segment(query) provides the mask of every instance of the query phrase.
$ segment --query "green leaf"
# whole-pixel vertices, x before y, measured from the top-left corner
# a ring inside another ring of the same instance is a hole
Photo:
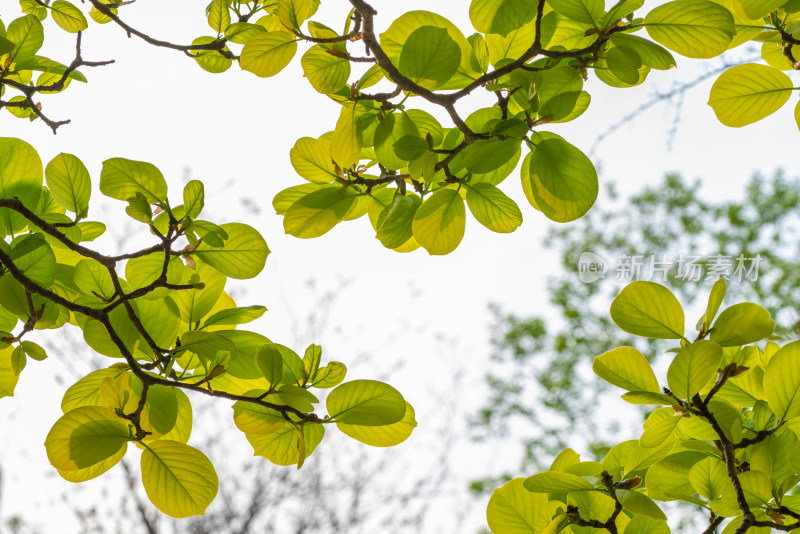
[[[408,37],[403,46],[399,61],[398,68],[401,73],[423,87],[433,89],[445,84],[458,70],[461,60],[461,50],[458,44],[450,37],[447,29],[434,26],[423,26],[413,31]]]
[[[267,309],[263,306],[257,305],[233,308],[219,311],[208,318],[204,323],[202,328],[206,328],[210,326],[236,325],[248,323],[262,316]]]
[[[590,25],[597,26],[602,18],[604,11],[604,4],[603,0],[548,0],[548,2],[555,11],[567,18]]]
[[[204,188],[203,183],[197,180],[192,180],[184,186],[183,196],[185,216],[195,220],[200,214],[204,206]]]
[[[231,58],[223,56],[220,51],[214,50],[205,50],[201,49],[192,51],[191,55],[202,69],[212,73],[219,73],[224,72],[230,68],[233,62]],[[192,45],[205,45],[218,41],[218,38],[210,36],[202,36],[192,40]],[[227,46],[223,46],[222,51],[230,52]]]
[[[300,198],[286,212],[284,218],[284,229],[288,234],[301,238],[309,238],[318,237],[326,233],[342,220],[343,220],[355,203],[358,194],[351,188],[343,188],[339,186],[332,185],[323,187]]]
[[[469,9],[469,17],[475,29],[482,33],[493,33],[505,36],[510,32],[520,27],[534,18],[537,4],[534,0],[472,0]]]
[[[784,346],[774,354],[767,365],[763,383],[767,402],[779,421],[789,420],[800,416],[800,341],[795,341]]]
[[[536,146],[522,164],[522,186],[528,201],[550,219],[559,222],[570,222],[583,216],[594,203],[597,197],[598,189],[597,173],[590,160],[578,149],[554,134],[550,134],[546,137],[539,134],[543,140],[536,142]]]
[[[205,241],[199,245],[194,254],[205,263],[213,267],[225,276],[236,279],[247,279],[255,277],[263,270],[267,257],[270,252],[262,236],[251,226],[241,223],[228,223],[220,226],[228,235],[222,247],[212,247]]]
[[[35,207],[38,203],[42,182],[43,175],[41,159],[35,149],[29,144],[19,139],[0,137],[0,198],[18,198],[28,207]],[[17,232],[28,226],[28,221],[21,215],[3,207],[0,211],[0,235],[4,235]]]
[[[347,103],[343,105],[336,125],[331,143],[331,155],[334,162],[344,169],[351,167],[359,160],[360,150],[361,149],[357,126],[357,120],[359,115],[356,105]]]
[[[623,330],[634,335],[659,339],[679,339],[683,337],[684,327],[684,314],[681,305],[669,289],[653,282],[637,281],[626,286],[614,300],[611,306],[610,313],[613,321]]]
[[[45,287],[51,287],[54,280],[56,264],[56,258],[52,249],[41,234],[27,234],[17,238],[12,241],[9,255],[17,267],[29,278]]]
[[[141,457],[142,482],[149,499],[160,511],[172,517],[180,518],[203,514],[216,495],[218,487],[218,478],[213,466],[206,456],[198,450],[181,442],[168,440],[159,440],[146,445]]]
[[[669,439],[672,435],[681,418],[678,414],[670,416],[645,426],[645,430],[639,440],[639,446],[645,449],[659,447]],[[672,412],[668,407],[663,410],[668,410]],[[653,413],[657,413],[660,409]]]
[[[73,4],[65,0],[55,0],[50,7],[53,19],[63,30],[72,33],[76,33],[84,30],[88,28],[88,23],[82,12]]]
[[[291,34],[284,31],[273,31],[255,35],[244,45],[239,62],[242,69],[253,73],[260,77],[270,77],[275,75],[288,65],[294,56],[297,50],[296,38]]]
[[[762,18],[787,3],[787,0],[738,0],[734,3],[736,8],[740,8],[746,17],[753,20]]]
[[[283,375],[284,361],[280,350],[276,350],[272,345],[266,345],[257,352],[255,360],[257,367],[269,384],[270,388],[274,388],[281,383]]]
[[[618,21],[634,12],[642,7],[644,3],[644,0],[620,0],[610,8],[603,18],[602,25],[604,27],[608,27],[612,23]]]
[[[328,388],[333,387],[342,382],[346,374],[346,366],[339,362],[329,362],[327,366],[321,368],[318,372],[312,385],[318,388]]]
[[[18,381],[18,375],[14,374],[12,367],[11,360],[14,349],[10,346],[6,346],[5,348],[0,348],[0,398],[8,396],[13,396],[16,385]]]
[[[640,492],[621,489],[614,491],[617,498],[624,508],[636,514],[640,514],[651,518],[665,521],[667,518],[663,511],[647,496]]]
[[[107,301],[114,295],[115,291],[111,276],[107,268],[102,265],[94,259],[85,259],[78,262],[75,266],[74,276],[73,280],[78,289],[87,296],[95,296]]]
[[[225,0],[213,0],[207,8],[207,18],[209,26],[215,31],[222,34],[227,29],[231,22],[230,12],[228,8],[229,2]]]
[[[377,426],[390,425],[399,421],[404,417],[406,410],[406,403],[401,394],[394,388],[384,383],[370,380],[355,380],[340,385],[330,392],[326,400],[327,409],[331,417],[342,423],[365,426]]]
[[[705,325],[705,330],[708,331],[708,327],[711,325],[724,298],[727,287],[725,280],[720,277],[714,284],[710,293],[706,311],[703,318],[703,321]]]
[[[58,203],[68,210],[79,215],[83,215],[87,212],[91,191],[91,184],[88,171],[83,163],[76,157],[69,154],[61,153],[48,163],[45,170],[46,181],[51,193]]]
[[[626,47],[634,51],[641,60],[641,63],[645,66],[659,70],[667,70],[675,67],[676,63],[671,53],[662,47],[645,39],[632,34],[622,33],[616,33],[611,37],[611,41],[616,45]]]
[[[409,240],[413,235],[413,220],[416,213],[422,203],[418,196],[411,194],[407,195],[395,194],[391,205],[380,227],[376,233],[376,238],[380,241],[382,245],[388,248],[393,249],[401,246]]]
[[[323,94],[329,94],[334,93],[346,86],[351,71],[350,62],[344,57],[340,57],[331,53],[321,45],[315,45],[306,52],[301,59],[304,75],[309,81],[314,89]]]
[[[106,378],[115,378],[125,371],[115,367],[110,368],[100,369],[89,373],[67,389],[61,401],[61,408],[63,413],[67,413],[81,406],[102,406],[103,402],[100,395],[100,389],[101,385]]]
[[[348,423],[337,422],[337,426],[343,433],[356,440],[371,446],[380,447],[388,447],[398,445],[404,441],[410,436],[417,424],[413,407],[407,401],[405,404],[405,414],[401,420],[388,425],[376,426],[370,426],[347,424]]]
[[[707,0],[676,0],[659,6],[648,13],[644,20],[644,24],[649,34],[655,41],[684,56],[694,58],[712,58],[719,55],[727,49],[735,33],[734,20],[730,12],[722,6]]]
[[[4,55],[9,53],[9,52],[13,51],[16,45],[11,41],[3,37],[0,37],[0,55]]]
[[[204,284],[204,288],[178,291],[172,294],[175,301],[179,308],[182,321],[190,324],[199,321],[209,313],[222,294],[227,278],[217,270],[202,262],[198,262],[196,271],[186,268],[183,273],[182,283],[189,283],[196,274],[199,282]]]
[[[650,497],[660,500],[675,500],[671,495],[685,495],[689,496],[694,494],[694,490],[691,486],[689,479],[689,472],[693,465],[704,458],[709,457],[707,453],[695,451],[685,451],[669,454],[670,446],[667,452],[653,462],[646,463],[640,467],[650,466],[645,477],[645,482]]]
[[[655,393],[660,393],[659,385],[654,373],[647,359],[635,348],[626,346],[617,348],[595,357],[593,367],[594,372],[609,383],[630,391],[647,391]]]
[[[772,499],[772,485],[768,475],[759,471],[747,471],[738,474],[739,480],[745,500],[751,507],[760,507],[768,504]],[[723,506],[730,509],[739,509],[737,496],[734,488],[732,484],[727,484],[723,487],[721,497]]]
[[[289,153],[292,166],[299,175],[305,179],[313,183],[326,184],[338,178],[331,156],[330,148],[323,141],[308,137],[304,137],[297,140],[297,141]]]
[[[33,15],[28,15],[15,19],[9,25],[6,32],[5,38],[15,43],[15,48],[12,54],[13,61],[17,64],[18,67],[33,59],[37,51],[41,48],[44,39],[43,28],[38,18]]]
[[[301,24],[315,13],[320,3],[320,0],[283,0],[278,3],[278,10],[277,15],[283,24],[293,29],[299,29]]]
[[[234,43],[244,45],[253,37],[262,33],[266,32],[265,28],[257,24],[253,24],[244,22],[235,22],[227,27],[225,31],[225,38]]]
[[[128,199],[129,204],[125,209],[126,213],[133,219],[146,224],[151,224],[153,215],[151,208],[143,194],[137,192],[136,195]]]
[[[563,472],[555,472],[550,471],[529,476],[525,479],[523,484],[525,489],[532,492],[543,493],[560,493],[574,491],[596,490],[595,486],[585,479],[575,475]]]
[[[112,409],[98,406],[83,406],[70,411],[55,422],[45,441],[45,445],[50,463],[59,470],[72,471],[89,467],[117,454],[121,449],[125,449],[129,438],[128,422],[118,417]]]
[[[246,434],[247,439],[253,447],[256,455],[261,456],[278,465],[292,465],[298,463],[311,455],[324,436],[324,429],[322,424],[305,424],[301,427],[303,440],[301,441],[296,427],[291,424],[286,424],[281,429],[271,433],[258,435]]]
[[[394,65],[400,65],[400,58],[412,33],[421,28],[427,26],[446,29],[450,38],[457,44],[460,50],[460,64],[456,73],[447,81],[440,86],[436,86],[437,89],[458,89],[471,82],[481,74],[473,68],[470,60],[472,53],[472,48],[457,26],[445,17],[426,11],[410,11],[395,19],[387,30],[380,35],[380,45]]]
[[[103,194],[112,198],[125,201],[139,193],[143,194],[149,203],[157,204],[166,199],[167,193],[167,184],[161,172],[153,165],[149,163],[130,160],[122,158],[112,158],[103,162],[100,181],[100,189]]]
[[[722,346],[737,346],[752,343],[769,337],[774,331],[775,324],[767,310],[754,303],[739,303],[723,310],[713,325],[710,334],[710,339]]]
[[[663,394],[650,391],[633,391],[622,395],[622,399],[632,404],[645,405],[678,405],[677,401],[671,397]]]
[[[27,363],[26,353],[21,345],[15,348],[12,352],[11,356],[10,365],[11,371],[15,377],[18,377],[24,369]]]
[[[690,399],[712,380],[719,368],[722,358],[722,350],[719,344],[711,341],[699,340],[684,348],[679,351],[668,369],[667,378],[669,387],[674,394],[683,399]]]
[[[21,346],[27,355],[33,359],[37,361],[42,361],[46,359],[47,355],[45,349],[39,345],[33,342],[29,341],[22,341]]]
[[[279,431],[288,423],[280,412],[254,403],[242,401],[238,401],[233,405],[234,417],[234,422],[239,430],[248,435],[255,435],[268,434]],[[259,389],[247,392],[247,397],[257,397],[267,392]]]
[[[412,224],[413,235],[417,242],[432,255],[443,255],[452,252],[462,240],[465,229],[466,216],[463,200],[456,189],[441,189],[428,198],[416,212]]]
[[[542,518],[547,507],[547,495],[527,491],[523,485],[524,478],[518,478],[508,482],[501,487],[494,490],[487,506],[487,520],[490,530],[496,534],[533,534],[542,530],[534,530],[535,526],[542,528]],[[545,522],[550,518],[545,518]]]
[[[522,222],[522,214],[515,202],[493,185],[486,183],[477,183],[467,189],[466,201],[473,216],[482,224],[493,231],[503,233],[513,232]]]
[[[650,517],[638,515],[633,517],[624,530],[623,534],[670,534],[670,530],[669,527],[665,521],[656,520]]]
[[[689,473],[689,479],[692,487],[697,493],[711,501],[718,499],[721,495],[724,488],[730,484],[724,463],[716,457],[710,457],[700,461],[693,465]]]
[[[719,121],[727,126],[738,127],[756,122],[770,115],[782,107],[789,98],[793,87],[791,80],[786,74],[773,67],[752,63],[732,67],[721,74],[712,87],[708,103],[714,111]]]

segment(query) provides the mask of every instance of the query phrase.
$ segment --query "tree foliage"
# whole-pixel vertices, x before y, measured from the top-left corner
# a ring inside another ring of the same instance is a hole
[[[363,380],[344,382],[346,366],[336,361],[323,364],[321,347],[311,344],[302,356],[258,333],[236,328],[261,316],[267,309],[262,306],[239,307],[225,291],[227,278],[248,279],[261,273],[270,250],[256,229],[241,223],[217,225],[199,218],[204,205],[203,184],[192,180],[184,187],[181,205],[169,203],[166,181],[152,164],[115,157],[104,162],[99,189],[109,197],[127,201],[126,214],[149,228],[157,244],[119,256],[106,256],[84,245],[104,232],[104,224],[85,220],[90,200],[90,176],[78,157],[61,153],[44,167],[32,146],[18,139],[0,138],[0,182],[7,198],[0,199],[0,229],[5,239],[0,245],[0,396],[11,396],[28,359],[45,360],[45,350],[25,337],[35,329],[54,329],[70,324],[81,328],[86,345],[103,355],[120,361],[82,377],[65,392],[61,405],[64,414],[53,426],[44,442],[48,458],[64,479],[79,483],[99,476],[121,461],[130,442],[142,448],[141,473],[146,494],[159,510],[176,518],[202,514],[217,493],[217,475],[207,456],[187,444],[192,428],[192,405],[185,391],[233,400],[233,421],[258,454],[278,465],[301,465],[323,439],[325,425],[333,424],[350,437],[373,446],[391,446],[406,440],[416,425],[414,411],[397,390],[382,382]],[[321,417],[313,412],[319,400],[310,389],[332,389],[326,400],[327,416]]]
[[[90,0],[89,18],[98,24],[112,23],[149,44],[187,53],[203,70],[220,74],[234,65],[263,78],[279,74],[307,44],[299,63],[313,88],[341,107],[332,132],[299,139],[289,155],[296,172],[307,182],[284,190],[272,201],[287,233],[302,238],[320,237],[340,222],[367,216],[381,245],[404,253],[421,247],[432,255],[453,252],[464,236],[467,207],[477,221],[495,232],[511,232],[522,223],[522,210],[498,187],[520,163],[522,187],[529,204],[555,222],[570,222],[583,216],[594,204],[599,189],[596,168],[580,150],[545,126],[578,119],[592,101],[583,84],[592,73],[609,86],[623,88],[643,83],[651,69],[666,70],[677,65],[672,52],[691,58],[712,58],[749,41],[762,42],[766,64],[743,64],[724,71],[712,88],[709,103],[723,124],[742,127],[781,109],[795,88],[785,71],[799,68],[792,49],[799,41],[800,4],[794,0],[673,0],[642,13],[641,0],[621,0],[610,7],[598,0],[472,0],[468,15],[476,32],[468,36],[446,18],[423,10],[400,15],[379,36],[375,29],[377,10],[363,0],[351,0],[341,33],[313,19],[320,0],[214,0],[205,8],[210,33],[184,46],[151,36],[124,21],[130,2]],[[43,169],[35,149],[23,141],[5,137],[0,145],[0,248],[3,344],[0,362],[0,391],[10,395],[28,358],[44,359],[44,350],[23,337],[35,328],[57,328],[70,323],[82,329],[87,344],[99,353],[124,361],[90,374],[66,392],[63,417],[56,422],[46,442],[49,459],[65,478],[77,481],[95,477],[118,462],[130,441],[142,447],[143,484],[155,506],[176,517],[201,513],[216,493],[216,476],[207,458],[184,443],[191,427],[184,389],[234,400],[234,421],[259,454],[280,465],[301,464],[323,438],[325,424],[335,423],[343,433],[370,445],[389,446],[406,439],[415,425],[413,410],[400,393],[384,383],[367,380],[344,382],[345,366],[333,361],[322,367],[320,348],[312,344],[302,356],[255,333],[232,328],[260,316],[263,306],[238,307],[224,292],[226,278],[249,279],[261,272],[269,250],[257,230],[240,223],[218,225],[199,219],[203,204],[203,184],[189,182],[180,205],[168,203],[166,181],[154,165],[119,157],[105,161],[99,182],[102,194],[126,202],[125,213],[147,226],[158,242],[146,249],[110,257],[82,245],[103,232],[102,224],[88,220],[89,175],[78,157],[61,154]],[[69,1],[20,0],[24,15],[0,26],[0,105],[19,117],[42,121],[54,131],[69,121],[50,118],[37,98],[86,80],[80,69],[111,63],[84,60],[82,38],[90,23],[82,10]],[[686,342],[675,361],[686,360],[668,381],[680,385],[672,403],[685,415],[710,422],[725,415],[719,438],[727,469],[735,463],[726,446],[749,450],[727,424],[737,418],[714,410],[724,396],[713,390],[695,401],[717,359],[714,347],[747,344],[761,339],[769,322],[749,307],[721,313],[708,342],[709,316],[695,345]],[[683,339],[683,316],[677,300],[663,287],[637,285],[616,299],[611,316],[627,332],[658,338]],[[608,495],[580,492],[553,524],[608,528],[613,533],[622,508],[638,514],[655,506],[631,484],[619,489],[615,464],[605,470],[599,485]],[[76,52],[68,64],[39,56],[47,15],[61,31],[76,34]],[[549,475],[512,487],[548,493],[588,489],[592,483],[573,475]],[[487,91],[497,103],[463,115],[456,107],[471,93]],[[327,418],[315,415],[312,388],[334,388],[326,398]],[[448,127],[413,102],[440,108],[450,118]],[[780,423],[795,412],[767,398]],[[632,392],[637,399],[664,399],[652,388]],[[738,335],[730,325],[756,325],[752,333]],[[746,506],[741,529],[757,525]],[[739,498],[739,479],[727,470]],[[601,519],[609,505],[614,511],[611,519]],[[718,390],[733,375],[723,373]],[[556,513],[558,506],[544,503],[544,509]]]
[[[753,344],[772,335],[775,326],[768,311],[753,302],[737,303],[718,312],[726,291],[726,282],[719,278],[712,290],[705,311],[698,321],[698,334],[686,337],[683,308],[669,289],[655,282],[639,281],[628,284],[612,302],[611,318],[623,330],[637,336],[670,339],[680,344],[667,351],[675,355],[660,382],[644,355],[633,347],[623,345],[595,357],[593,369],[599,377],[625,391],[621,398],[635,405],[659,406],[647,418],[641,438],[615,444],[600,462],[582,461],[571,448],[560,453],[548,471],[510,481],[493,493],[487,512],[489,525],[495,533],[582,532],[587,528],[619,532],[669,532],[666,515],[655,501],[684,501],[709,513],[709,533],[732,517],[723,532],[776,529],[790,531],[800,526],[797,497],[789,493],[800,480],[797,463],[799,406],[797,400],[800,343],[791,342],[781,346],[771,341],[762,349]]]

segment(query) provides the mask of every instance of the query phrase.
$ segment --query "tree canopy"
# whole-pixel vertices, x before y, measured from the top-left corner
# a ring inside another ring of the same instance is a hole
[[[20,0],[23,16],[0,23],[0,104],[17,117],[42,122],[55,133],[69,121],[52,117],[40,98],[88,80],[82,71],[112,62],[84,59],[82,36],[94,24],[113,24],[144,43],[185,53],[204,70],[220,75],[234,65],[263,78],[279,74],[305,45],[300,64],[311,86],[339,107],[339,118],[326,135],[298,139],[288,157],[304,183],[287,188],[272,200],[287,233],[300,238],[320,237],[340,222],[367,216],[382,246],[405,253],[421,247],[434,256],[454,251],[464,236],[467,208],[476,220],[494,232],[509,233],[522,223],[522,210],[499,186],[519,165],[522,188],[530,205],[550,220],[567,223],[584,216],[596,200],[600,184],[593,163],[576,146],[548,129],[549,124],[577,120],[592,102],[583,85],[590,75],[620,90],[643,83],[651,69],[668,70],[677,65],[673,54],[707,60],[753,40],[761,44],[763,62],[731,66],[716,79],[708,101],[720,122],[733,128],[750,124],[780,110],[796,89],[786,72],[800,68],[792,47],[800,43],[800,3],[795,0],[675,0],[645,10],[643,0],[622,0],[608,7],[600,0],[472,0],[468,10],[473,28],[464,31],[442,16],[426,11],[407,12],[376,34],[377,10],[363,0],[352,0],[339,21],[341,32],[313,20],[320,0],[214,0],[205,8],[209,30],[186,45],[148,34],[125,21],[130,2],[91,0],[89,15],[68,0]],[[343,381],[346,369],[339,361],[322,365],[321,347],[311,344],[303,356],[257,333],[235,328],[263,314],[264,306],[239,307],[224,291],[226,278],[251,279],[263,269],[269,249],[256,229],[241,223],[216,224],[199,218],[204,206],[204,184],[191,180],[178,199],[170,201],[164,177],[155,165],[118,156],[105,161],[99,179],[101,194],[125,203],[125,214],[148,228],[155,245],[110,257],[86,245],[105,231],[101,222],[89,220],[90,176],[79,157],[61,153],[44,166],[34,147],[20,139],[2,138],[0,156],[0,393],[10,396],[29,358],[42,361],[47,355],[29,336],[36,329],[78,326],[90,348],[119,362],[90,373],[65,392],[61,416],[46,439],[47,457],[66,480],[88,481],[116,465],[131,442],[141,448],[142,479],[149,498],[163,512],[178,517],[202,513],[216,494],[217,476],[207,457],[186,444],[191,428],[190,391],[234,401],[234,422],[258,453],[276,464],[301,466],[323,438],[325,425],[334,424],[345,434],[371,446],[392,446],[408,438],[416,424],[412,406],[390,385],[371,380]],[[581,462],[567,450],[548,472],[510,482],[495,492],[488,509],[490,527],[498,534],[586,529],[665,530],[663,513],[652,500],[683,500],[712,510],[711,530],[731,516],[730,531],[772,527],[793,530],[783,519],[800,519],[787,493],[798,475],[776,466],[794,463],[792,424],[800,414],[791,400],[798,387],[793,344],[754,346],[774,332],[769,312],[753,303],[735,304],[718,314],[725,283],[715,285],[693,342],[685,333],[683,308],[666,286],[634,281],[613,300],[610,318],[628,334],[677,342],[663,391],[640,351],[624,346],[596,357],[594,369],[601,378],[628,391],[625,398],[636,404],[665,405],[650,416],[642,440],[614,446],[603,463]],[[46,30],[76,34],[74,53],[55,60],[36,55],[43,43]],[[333,388],[325,399],[328,416],[317,415],[312,388]],[[481,91],[495,99],[490,107],[471,106],[468,96]],[[442,109],[450,120],[445,127],[423,107]]]

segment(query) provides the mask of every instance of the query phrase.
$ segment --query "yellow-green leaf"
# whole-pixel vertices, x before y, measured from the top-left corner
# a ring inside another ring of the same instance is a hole
[[[406,440],[411,434],[417,424],[413,407],[406,402],[405,414],[401,420],[391,424],[379,426],[370,426],[349,424],[341,422],[337,422],[337,427],[345,434],[356,440],[371,446],[380,447],[387,447],[394,446]]]
[[[775,323],[768,311],[759,305],[752,303],[738,303],[722,311],[719,316],[713,324],[710,334],[710,339],[722,346],[738,346],[756,342],[768,337],[774,332]]]
[[[610,313],[613,321],[623,330],[635,335],[659,339],[679,339],[683,337],[684,327],[684,312],[679,302],[669,289],[654,282],[638,281],[627,285],[614,300],[611,306]]]
[[[284,31],[273,31],[259,34],[253,37],[244,45],[239,62],[242,69],[253,73],[260,77],[268,77],[273,76],[287,66],[296,53],[297,47],[296,37]]]
[[[358,194],[351,188],[345,188],[332,185],[323,187],[302,197],[290,206],[284,216],[284,228],[287,233],[296,237],[305,238],[319,237],[327,232],[344,219],[355,202]]]
[[[229,223],[219,226],[229,235],[222,247],[213,247],[204,242],[199,245],[195,253],[197,257],[226,276],[237,279],[247,279],[252,278],[259,274],[264,267],[267,257],[270,252],[265,241],[258,231],[248,225],[241,223]]]
[[[711,341],[699,340],[680,350],[675,357],[668,370],[667,377],[669,387],[674,394],[683,399],[689,399],[697,393],[714,377],[722,359],[722,349],[719,344]]]
[[[493,33],[505,36],[511,31],[518,28],[533,19],[536,13],[537,3],[533,0],[472,0],[469,9],[469,17],[475,29],[482,33]]]
[[[339,177],[336,173],[330,150],[328,146],[320,140],[308,137],[304,137],[297,140],[290,152],[290,160],[292,165],[298,174],[305,179],[313,183],[324,184],[329,183]]]
[[[83,13],[73,4],[65,0],[57,0],[51,4],[51,11],[54,21],[64,30],[71,33],[76,33],[84,30],[88,27],[88,23]]]
[[[169,440],[157,440],[146,445],[141,457],[142,482],[149,499],[160,511],[172,517],[179,518],[203,514],[216,495],[218,487],[218,479],[214,467],[206,456],[198,450],[181,442]]]
[[[91,192],[91,184],[88,171],[79,158],[69,154],[61,153],[48,163],[45,169],[45,178],[51,193],[57,202],[70,211],[77,214],[83,214],[87,211]]]
[[[635,348],[626,346],[616,348],[594,358],[593,370],[596,374],[610,383],[630,391],[647,391],[660,394],[659,384],[649,363],[643,355]]]
[[[559,222],[570,222],[584,215],[596,200],[598,191],[598,182],[596,170],[590,160],[578,149],[554,134],[538,134],[535,147],[529,156],[523,162],[521,173],[523,190],[530,203],[550,219]]]
[[[121,449],[125,449],[127,442],[131,440],[128,427],[128,422],[120,418],[111,408],[96,406],[83,406],[66,413],[54,424],[45,441],[45,445],[50,463],[59,470],[73,471],[90,467],[118,454]]]
[[[330,392],[326,400],[327,409],[331,417],[338,422],[363,426],[379,426],[390,425],[402,420],[406,412],[406,403],[401,394],[395,389],[387,384],[371,380],[355,380],[340,385]]]
[[[345,58],[329,53],[327,49],[320,45],[315,45],[306,52],[301,59],[301,65],[305,76],[309,81],[314,89],[323,94],[335,93],[346,86],[350,73],[350,62]]]
[[[721,74],[711,88],[709,103],[720,122],[727,126],[738,127],[753,123],[767,117],[782,107],[789,98],[793,86],[790,78],[784,73],[773,67],[757,64],[745,64],[732,67]]]
[[[465,229],[466,215],[464,201],[455,189],[441,189],[429,197],[416,212],[412,224],[413,235],[417,242],[432,255],[443,255],[452,252],[462,240]]]
[[[784,346],[773,355],[767,366],[764,378],[764,388],[769,406],[775,414],[779,421],[792,419],[800,416],[800,341],[795,341]]]
[[[516,203],[496,187],[488,183],[476,183],[467,189],[466,201],[473,216],[482,224],[493,231],[503,233],[513,232],[522,222],[522,215]]]
[[[112,198],[125,201],[141,192],[150,203],[157,203],[166,199],[167,193],[167,184],[160,170],[150,163],[135,161],[122,158],[113,158],[103,162],[100,181],[100,189],[103,194]]]
[[[735,34],[734,19],[730,12],[722,6],[708,0],[675,0],[659,6],[648,13],[644,20],[644,24],[650,36],[660,44],[686,57],[699,58],[711,58],[717,56],[726,50]]]
[[[547,495],[528,491],[523,486],[524,478],[518,478],[508,482],[501,487],[494,490],[487,506],[487,523],[494,534],[534,534],[542,531],[534,527],[543,528],[549,521],[550,517],[544,517],[547,507]]]

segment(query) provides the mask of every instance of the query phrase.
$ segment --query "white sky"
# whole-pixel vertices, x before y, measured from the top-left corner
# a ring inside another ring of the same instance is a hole
[[[405,367],[388,378],[417,408],[421,437],[436,429],[426,425],[425,414],[435,412],[434,390],[460,367],[469,369],[468,385],[461,397],[465,414],[480,404],[481,379],[488,360],[488,301],[520,314],[544,313],[546,276],[560,269],[556,256],[541,251],[540,239],[551,223],[526,203],[515,171],[502,186],[522,208],[525,224],[511,235],[494,234],[471,220],[459,249],[445,257],[430,257],[423,249],[404,255],[382,248],[366,219],[341,224],[324,237],[305,241],[284,235],[281,220],[270,207],[275,193],[302,182],[289,163],[288,152],[298,137],[319,135],[334,128],[340,107],[314,91],[302,77],[299,59],[303,45],[291,65],[275,78],[260,79],[235,67],[220,75],[208,74],[181,53],[149,46],[136,38],[128,39],[118,26],[91,24],[83,39],[85,60],[117,59],[114,66],[82,69],[90,83],[73,83],[64,94],[41,97],[50,119],[72,118],[54,137],[43,124],[15,119],[3,111],[0,120],[2,135],[22,138],[36,147],[45,163],[62,151],[78,155],[90,170],[96,187],[90,217],[107,223],[112,239],[127,231],[120,202],[103,201],[111,212],[96,207],[100,197],[97,187],[102,160],[116,156],[152,162],[162,170],[176,199],[180,197],[186,167],[206,185],[206,217],[215,222],[242,221],[257,227],[273,250],[264,272],[254,281],[234,285],[247,294],[238,304],[264,304],[271,310],[254,327],[274,341],[292,344],[292,316],[302,318],[316,305],[305,283],[314,278],[319,293],[337,288],[343,279],[351,282],[332,311],[329,331],[320,338],[326,357],[348,362],[358,353],[372,353],[370,365],[351,366],[349,378],[376,376],[400,358]],[[675,114],[658,105],[602,142],[594,159],[602,183],[613,179],[624,193],[637,191],[672,171],[704,179],[704,196],[738,196],[754,171],[770,174],[781,166],[794,176],[799,132],[792,116],[796,96],[778,113],[754,125],[736,130],[720,125],[707,105],[710,81],[687,93],[672,151],[666,150],[667,134]],[[17,397],[0,401],[0,462],[7,471],[0,519],[25,506],[26,496],[8,482],[48,468],[42,442],[59,413],[58,404],[64,387],[43,399],[38,378],[47,380],[59,355],[53,351],[50,362],[31,362],[21,377]],[[659,90],[667,90],[675,80],[690,81],[703,70],[678,56],[679,71],[653,72],[643,87],[610,90],[597,81],[587,84],[593,103],[581,119],[552,129],[586,152],[596,137]],[[209,32],[203,16],[203,1],[139,2],[120,12],[127,22],[155,37],[182,43]],[[379,32],[404,10],[429,9],[448,17],[467,35],[473,32],[467,16],[468,2],[407,0],[403,2],[375,2]],[[514,456],[465,444],[454,453],[464,461],[464,480],[516,465]],[[68,64],[73,55],[73,41],[47,20],[45,55]],[[350,5],[343,0],[327,0],[313,19],[341,29]],[[69,490],[70,484],[54,476],[37,483],[39,492]],[[0,13],[6,25],[18,15],[17,3],[1,0]],[[241,199],[246,197],[260,207],[259,215],[244,210]],[[481,525],[484,503],[476,508],[476,527]],[[116,243],[108,239],[103,245],[113,250]]]

